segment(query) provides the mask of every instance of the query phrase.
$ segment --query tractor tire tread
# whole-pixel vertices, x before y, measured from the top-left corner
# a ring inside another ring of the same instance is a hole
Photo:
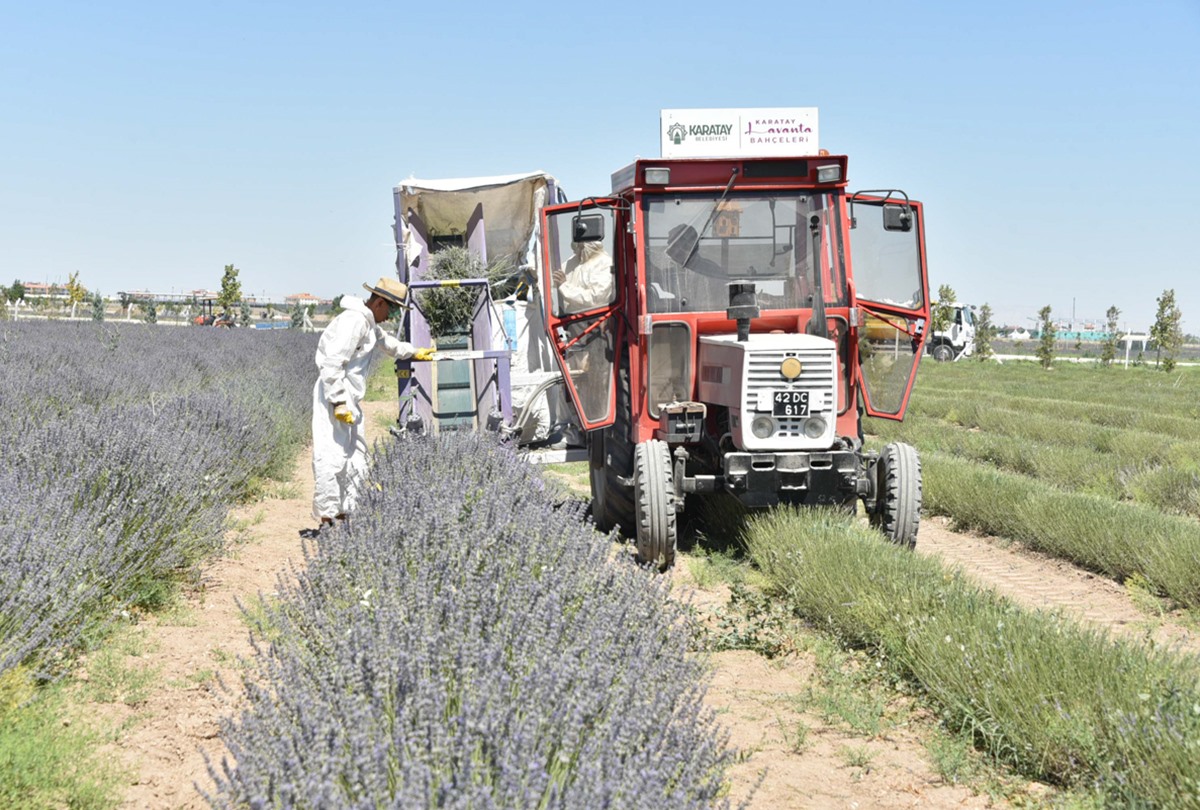
[[[677,536],[677,526],[672,466],[669,446],[660,440],[652,439],[638,445],[635,452],[635,495],[637,502],[637,545],[639,561],[654,565],[662,572],[674,565]]]
[[[897,544],[911,549],[915,547],[919,527],[922,502],[922,484],[920,460],[916,449],[906,443],[889,443],[883,450],[879,458],[877,503],[875,512],[871,517],[871,523],[882,531],[887,538]]]

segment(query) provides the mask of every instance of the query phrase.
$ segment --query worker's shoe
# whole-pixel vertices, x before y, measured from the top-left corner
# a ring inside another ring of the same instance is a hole
[[[545,438],[541,439],[536,439],[528,444],[529,449],[534,450],[565,450],[568,446],[567,438],[561,432],[557,432]]]
[[[303,529],[299,532],[300,536],[307,539],[314,539],[319,537],[323,534],[330,532],[334,527],[334,519],[328,518],[321,518],[319,525],[315,528]]]

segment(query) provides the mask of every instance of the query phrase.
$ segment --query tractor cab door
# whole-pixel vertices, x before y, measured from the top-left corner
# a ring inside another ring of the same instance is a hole
[[[903,419],[925,341],[929,316],[929,295],[925,256],[922,206],[898,191],[855,193],[850,199],[851,232],[850,240],[854,288],[858,310],[858,376],[866,414],[897,421]]]
[[[551,343],[570,395],[584,429],[592,430],[612,425],[615,414],[615,362],[619,320],[616,316],[618,293],[615,264],[617,231],[614,200],[590,199],[586,202],[544,207],[542,212],[543,248],[542,287],[545,291],[546,321]]]

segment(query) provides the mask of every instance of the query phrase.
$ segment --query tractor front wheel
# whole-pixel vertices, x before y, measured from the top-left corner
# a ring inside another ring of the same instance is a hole
[[[662,572],[673,566],[676,551],[677,528],[673,474],[669,446],[663,441],[653,439],[638,444],[635,450],[634,484],[637,533],[636,538],[639,561],[655,565]]]
[[[920,461],[916,449],[910,445],[896,442],[885,446],[875,466],[876,488],[874,509],[870,515],[870,524],[881,530],[886,537],[893,542],[911,549],[915,547],[920,518],[922,499],[922,483]]]

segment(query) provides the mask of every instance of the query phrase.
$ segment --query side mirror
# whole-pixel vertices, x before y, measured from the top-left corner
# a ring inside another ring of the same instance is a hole
[[[891,204],[886,204],[883,208],[884,229],[888,231],[910,231],[912,227],[912,211],[907,205]]]
[[[604,218],[601,214],[576,215],[572,221],[572,241],[580,243],[602,241],[605,235],[605,225]]]

